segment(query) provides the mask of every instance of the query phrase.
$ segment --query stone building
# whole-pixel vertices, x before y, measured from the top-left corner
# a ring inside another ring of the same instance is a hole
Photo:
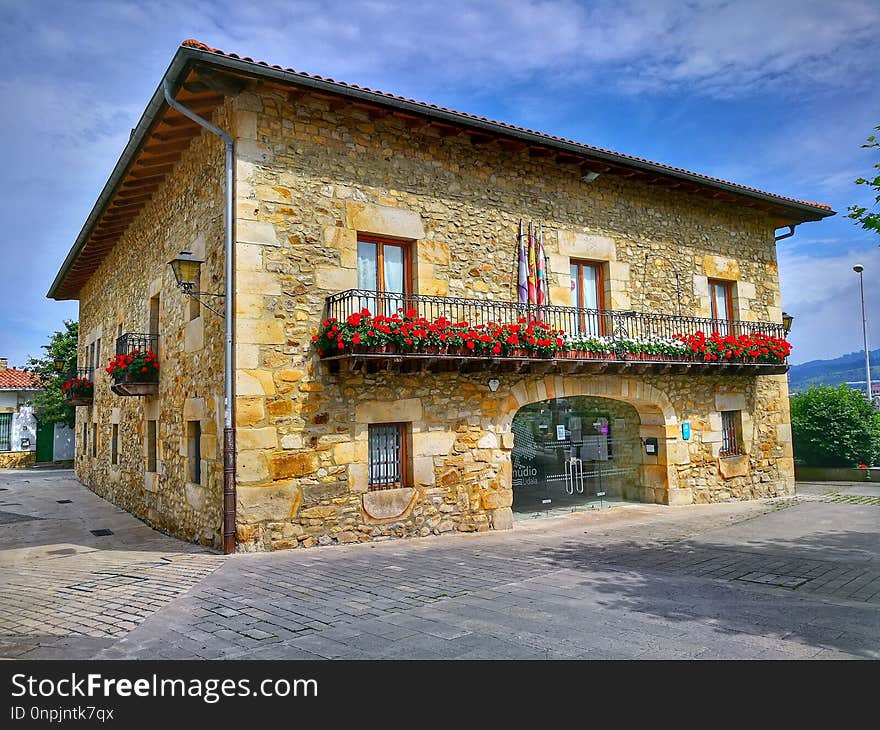
[[[785,353],[759,338],[783,336],[775,238],[798,225],[834,214],[827,206],[792,199],[493,121],[231,55],[190,40],[181,45],[48,294],[80,301],[81,365],[94,373],[94,397],[77,414],[77,477],[97,492],[159,528],[189,540],[220,546],[224,514],[234,510],[238,550],[263,550],[514,527],[515,517],[627,499],[674,505],[790,494],[794,488]],[[223,318],[180,290],[167,263],[185,249],[201,260],[198,291],[224,292],[224,143],[164,101],[165,83],[179,102],[230,134],[234,143],[234,337],[235,501],[223,507]],[[517,303],[517,256],[520,221],[539,223],[546,257],[548,301],[541,307]],[[520,319],[559,330],[542,345],[499,343],[431,340],[438,332],[514,328]],[[147,384],[118,383],[103,369],[113,355],[149,349],[158,354]],[[423,332],[405,343],[395,319],[382,346],[369,343],[371,317],[398,315]],[[699,338],[717,331],[719,361]]]

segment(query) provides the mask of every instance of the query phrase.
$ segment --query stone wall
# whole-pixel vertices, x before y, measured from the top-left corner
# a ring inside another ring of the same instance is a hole
[[[660,437],[661,454],[643,460],[641,495],[647,502],[680,503],[744,498],[790,492],[793,488],[785,377],[645,376],[637,379],[611,376],[503,376],[497,393],[487,389],[488,374],[329,374],[309,346],[322,317],[325,296],[357,286],[356,237],[358,232],[412,241],[414,292],[512,301],[515,240],[520,217],[543,222],[550,267],[551,301],[569,304],[569,258],[603,262],[606,306],[674,313],[679,295],[684,315],[708,316],[708,278],[733,281],[735,316],[742,320],[781,321],[773,221],[755,209],[604,175],[588,186],[580,181],[577,168],[509,151],[496,143],[478,146],[443,129],[306,96],[294,101],[274,89],[256,85],[233,100],[237,155],[237,471],[241,549],[266,549],[510,526],[510,420],[521,405],[562,393],[616,397],[638,408],[641,436]],[[385,420],[411,423],[413,488],[375,505],[366,488],[366,425]],[[732,464],[719,459],[720,409],[741,409],[748,455]],[[695,430],[690,442],[681,440],[680,425],[687,419]],[[674,271],[661,255],[673,259],[681,286],[677,293]]]
[[[35,464],[35,451],[14,451],[12,452],[0,452],[0,469],[23,468],[30,467]]]
[[[205,133],[199,136],[80,293],[80,367],[88,367],[88,346],[101,341],[93,406],[77,407],[77,456],[75,464],[77,477],[96,493],[145,520],[150,525],[188,540],[217,547],[222,544],[222,446],[217,443],[222,432],[223,319],[204,309],[192,320],[189,300],[176,289],[168,261],[185,248],[205,258],[200,290],[223,292],[223,145],[215,136]],[[157,294],[160,298],[159,346],[161,363],[158,397],[122,397],[110,392],[111,379],[103,369],[114,354],[117,333],[149,331],[149,299]],[[188,482],[186,463],[186,420],[201,421],[202,484]],[[158,459],[156,472],[146,472],[146,419],[158,420]],[[118,424],[120,464],[113,466],[110,457],[112,426]],[[97,456],[92,455],[90,427],[97,426]],[[219,125],[229,124],[223,108],[215,120]],[[88,427],[87,448],[83,448],[83,425]]]

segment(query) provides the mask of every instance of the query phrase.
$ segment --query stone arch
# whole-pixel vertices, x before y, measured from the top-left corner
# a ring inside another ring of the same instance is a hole
[[[584,377],[578,376],[551,375],[543,378],[528,378],[512,385],[500,411],[495,425],[506,460],[505,468],[501,470],[503,480],[499,487],[512,491],[510,457],[513,446],[512,424],[516,414],[524,405],[563,397],[588,396],[619,400],[634,406],[640,418],[639,436],[643,438],[658,438],[658,452],[656,456],[643,455],[640,478],[646,501],[662,504],[688,504],[692,502],[691,490],[679,488],[677,465],[689,463],[688,446],[681,438],[678,416],[672,403],[664,391],[638,378],[617,375]],[[510,525],[509,509],[496,509],[491,519],[496,529]]]

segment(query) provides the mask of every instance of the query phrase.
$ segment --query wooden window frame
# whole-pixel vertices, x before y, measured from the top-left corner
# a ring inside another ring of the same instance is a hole
[[[201,454],[201,443],[202,439],[201,424],[200,420],[187,421],[187,481],[192,484],[202,485]]]
[[[119,423],[111,424],[111,465],[118,466],[120,462],[119,455]]]
[[[714,279],[708,279],[710,306],[710,316],[713,321],[723,321],[734,322],[733,311],[733,286],[734,282],[728,280]],[[726,318],[722,318],[718,316],[716,298],[714,292],[714,287],[723,287],[726,291]]]
[[[146,451],[145,458],[145,471],[148,473],[156,473],[158,469],[158,444],[159,438],[158,419],[146,419],[145,436]],[[152,445],[150,438],[150,423],[154,424],[154,431]]]
[[[605,311],[604,270],[605,262],[593,260],[570,258],[569,272],[572,266],[577,267],[578,285],[578,300],[577,309],[584,310],[584,287],[583,268],[587,266],[596,270],[597,307],[600,312]],[[579,321],[582,333],[588,330],[585,314],[579,313]],[[598,316],[599,335],[605,335],[606,328],[603,316]]]
[[[740,444],[740,411],[722,411],[721,414],[722,445],[718,456],[725,457],[741,455],[742,451]],[[726,442],[727,448],[724,447]]]
[[[388,423],[380,423],[368,424],[368,491],[380,491],[397,488],[411,487],[412,483],[409,461],[409,424],[402,422],[390,422]],[[395,427],[400,430],[400,446],[398,470],[401,477],[401,482],[372,483],[372,468],[369,430],[380,427],[386,428]]]
[[[382,294],[387,293],[385,289],[384,254],[384,246],[392,246],[402,248],[404,255],[403,261],[404,271],[404,291],[400,296],[405,299],[413,295],[412,250],[413,241],[408,240],[358,234],[356,238],[356,245],[362,242],[376,245],[377,254],[376,291]],[[377,311],[372,314],[390,315],[384,309],[384,301],[380,296],[377,300]]]

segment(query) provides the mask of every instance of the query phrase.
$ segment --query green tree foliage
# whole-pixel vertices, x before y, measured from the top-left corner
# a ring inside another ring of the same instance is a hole
[[[880,211],[871,212],[868,208],[852,204],[849,208],[848,217],[857,221],[865,230],[873,230],[880,235]],[[873,166],[876,172],[873,178],[860,178],[855,181],[856,184],[868,186],[875,191],[874,204],[875,209],[880,207],[880,161]],[[871,135],[861,147],[869,149],[880,149],[880,144],[875,135]],[[880,125],[875,128],[880,133]]]
[[[864,393],[852,389],[845,385],[833,386],[825,385],[791,396],[791,415],[795,458],[810,466],[851,467],[864,463],[871,467],[880,457],[880,413],[867,399]]]
[[[73,428],[75,424],[75,409],[65,401],[60,387],[77,367],[78,322],[65,320],[63,330],[54,332],[46,345],[41,346],[46,355],[39,358],[30,357],[27,369],[39,375],[44,391],[32,399],[39,421],[52,423],[61,422]],[[56,369],[55,362],[56,358],[64,361],[64,366],[60,371]]]

